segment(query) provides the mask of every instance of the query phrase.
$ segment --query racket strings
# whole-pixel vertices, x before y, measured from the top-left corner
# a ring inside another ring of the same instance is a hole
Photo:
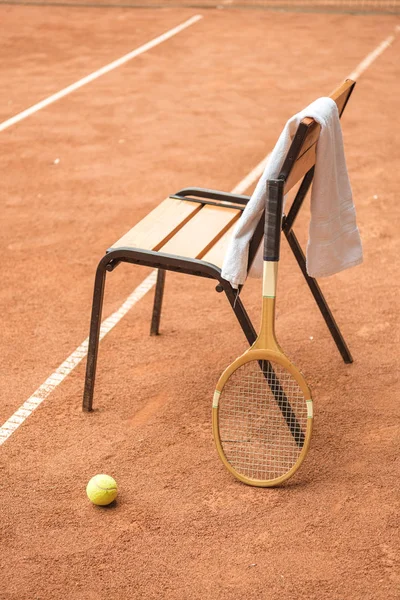
[[[303,393],[296,379],[284,368],[279,364],[266,361],[250,361],[237,369],[226,383],[221,393],[219,404],[219,434],[223,450],[227,460],[237,472],[251,479],[272,480],[285,474],[297,463],[304,443],[307,426],[307,404]]]

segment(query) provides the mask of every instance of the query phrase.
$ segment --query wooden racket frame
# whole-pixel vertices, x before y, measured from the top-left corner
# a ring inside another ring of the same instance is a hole
[[[257,349],[254,345],[231,364],[222,374],[216,386],[213,403],[212,412],[212,429],[217,451],[225,467],[238,479],[244,483],[252,486],[261,487],[271,487],[276,486],[293,476],[304,460],[307,454],[309,447],[312,433],[313,423],[313,407],[310,390],[302,374],[289,360],[280,350],[273,350]],[[288,472],[277,478],[270,480],[260,480],[249,478],[236,471],[227,460],[223,450],[219,433],[219,416],[218,411],[219,399],[225,384],[228,379],[238,368],[251,361],[262,361],[260,360],[274,362],[279,364],[289,372],[296,380],[305,397],[307,404],[307,425],[303,447],[295,464]],[[276,340],[274,340],[277,348],[278,346]]]

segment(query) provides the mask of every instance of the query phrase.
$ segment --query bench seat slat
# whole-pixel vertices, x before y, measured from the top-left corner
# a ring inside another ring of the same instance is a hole
[[[211,249],[230,227],[232,223],[238,219],[242,211],[237,209],[225,208],[210,205],[206,205],[195,215],[161,248],[161,252],[183,256],[190,258],[201,258]]]
[[[201,204],[183,200],[167,198],[116,242],[112,246],[113,249],[123,247],[133,247],[157,251],[182,227],[202,208]]]

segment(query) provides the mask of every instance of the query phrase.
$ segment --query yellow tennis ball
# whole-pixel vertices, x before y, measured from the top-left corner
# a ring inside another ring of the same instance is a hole
[[[87,485],[86,490],[87,495],[93,504],[103,506],[110,504],[117,496],[118,491],[116,481],[112,477],[105,474],[98,474],[91,478]]]

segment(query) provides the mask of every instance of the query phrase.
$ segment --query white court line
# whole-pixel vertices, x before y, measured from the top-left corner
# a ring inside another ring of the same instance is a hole
[[[0,428],[0,446],[4,443],[14,432],[72,371],[87,355],[88,347],[88,337],[55,371],[32,395]],[[134,291],[126,300],[116,312],[102,322],[100,330],[100,340],[113,329],[128,311],[155,285],[157,272],[155,269]],[[233,188],[232,193],[242,194],[259,178],[263,171],[269,156],[269,153],[248,175]],[[370,54],[366,58],[349,77],[353,79],[357,77],[389,46],[391,42],[387,43],[390,38],[387,38],[375,51]],[[368,60],[367,67],[363,64]]]
[[[47,379],[15,413],[4,423],[0,429],[0,445],[2,445],[11,435],[25,420],[56,388],[87,355],[88,349],[88,337]],[[100,339],[104,338],[133,306],[155,285],[157,272],[153,271],[134,291],[124,302],[119,309],[102,322],[100,330]]]
[[[16,115],[0,124],[0,132],[24,119],[87,84],[143,53],[167,40],[198,21],[203,18],[201,15],[195,15],[186,21],[165,33],[118,59],[69,86],[51,96]]]
[[[395,39],[396,35],[400,30],[400,26],[396,26],[395,30],[395,34],[388,37],[374,50],[366,56],[366,57],[356,68],[348,77],[348,78],[353,80],[357,80],[360,75],[389,47]]]

